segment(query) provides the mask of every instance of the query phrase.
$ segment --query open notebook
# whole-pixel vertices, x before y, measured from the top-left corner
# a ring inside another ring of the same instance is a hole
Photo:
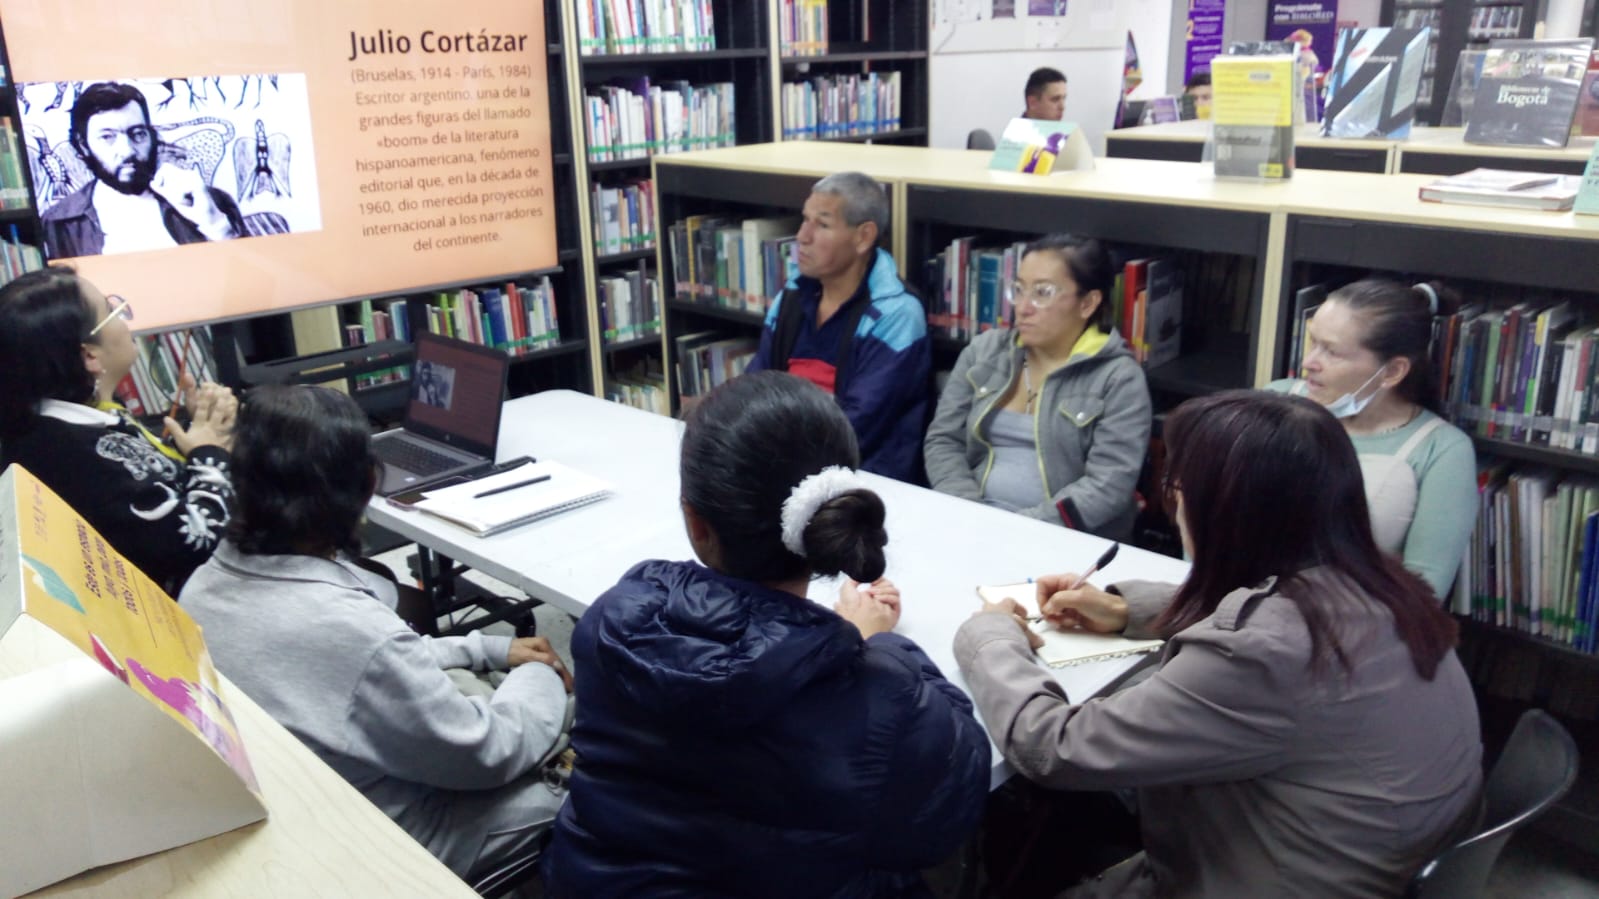
[[[1079,630],[1061,630],[1047,620],[1030,623],[1031,628],[1044,639],[1044,645],[1036,651],[1040,660],[1050,667],[1063,667],[1099,661],[1156,650],[1164,644],[1159,639],[1141,640],[1129,639],[1119,635],[1100,634]],[[977,593],[986,602],[998,602],[1007,598],[1014,599],[1028,609],[1036,609],[1036,584],[1028,583],[977,587]]]
[[[610,493],[608,483],[556,462],[544,461],[528,464],[487,477],[429,492],[413,507],[461,526],[480,536],[487,536],[597,501]]]

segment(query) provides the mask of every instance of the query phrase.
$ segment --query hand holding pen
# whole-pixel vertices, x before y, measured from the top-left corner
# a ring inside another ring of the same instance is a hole
[[[1109,550],[1104,554],[1084,573],[1047,575],[1037,579],[1037,599],[1042,618],[1062,627],[1078,627],[1084,630],[1101,633],[1118,633],[1127,626],[1127,613],[1125,601],[1121,597],[1099,589],[1087,583],[1088,578],[1105,567],[1116,555],[1120,544],[1112,544]]]

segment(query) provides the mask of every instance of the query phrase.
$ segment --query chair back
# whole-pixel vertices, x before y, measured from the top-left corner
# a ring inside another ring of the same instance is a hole
[[[1484,793],[1485,814],[1481,830],[1446,850],[1425,864],[1415,875],[1405,895],[1414,899],[1469,899],[1483,895],[1490,872],[1506,842],[1519,829],[1545,812],[1568,792],[1577,777],[1578,751],[1572,736],[1551,715],[1533,708],[1522,715],[1488,778]]]
[[[978,128],[969,132],[966,146],[967,150],[993,150],[996,146],[994,138],[987,130]]]

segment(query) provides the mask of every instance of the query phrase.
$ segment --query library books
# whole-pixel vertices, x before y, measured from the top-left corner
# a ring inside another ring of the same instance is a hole
[[[601,333],[606,344],[624,343],[660,333],[662,323],[661,294],[659,281],[642,261],[637,268],[618,275],[600,277],[596,283]]]
[[[703,331],[678,336],[673,339],[676,352],[676,380],[680,396],[702,396],[744,372],[758,349],[758,340],[747,337],[725,337],[721,332]]]
[[[1284,52],[1256,56],[1231,52],[1212,58],[1213,98],[1211,116],[1214,123],[1214,173],[1219,177],[1240,177],[1279,180],[1291,177],[1294,165],[1294,112],[1297,87],[1294,55]]]
[[[426,328],[430,332],[504,350],[514,356],[553,346],[559,343],[561,338],[553,283],[548,276],[543,276],[531,285],[507,284],[503,286],[442,292],[426,299],[422,313]]]
[[[763,315],[797,271],[792,249],[800,221],[793,217],[744,219],[699,215],[689,217],[668,227],[667,257],[672,265],[674,295],[685,300]]]
[[[714,50],[716,46],[713,4],[708,0],[575,0],[580,53],[584,55],[688,52]]]
[[[1429,45],[1427,29],[1385,28],[1345,28],[1340,31],[1333,64],[1327,75],[1328,95],[1322,127],[1323,136],[1338,138],[1403,138],[1409,136]]]
[[[1134,258],[1126,262],[1113,290],[1118,296],[1105,300],[1113,303],[1116,327],[1128,344],[1135,360],[1147,369],[1173,361],[1180,355],[1183,302],[1182,274],[1171,260],[1163,258]]]
[[[622,83],[589,87],[585,102],[585,124],[589,162],[605,162],[647,157],[656,154],[731,146],[736,143],[735,88],[731,81],[695,86],[684,80],[652,82],[647,76]]]
[[[828,54],[829,48],[828,0],[779,0],[778,18],[781,53],[786,56],[816,56]]]
[[[645,368],[613,378],[606,383],[605,395],[608,400],[665,416],[671,415],[670,400],[666,389],[664,377],[659,371]]]
[[[1486,623],[1537,636],[1584,653],[1594,653],[1599,632],[1599,480],[1579,475],[1564,477],[1550,469],[1534,466],[1515,471],[1505,461],[1491,458],[1479,461],[1477,520],[1451,602],[1451,610]]]
[[[1482,40],[1498,38],[1513,38],[1519,35],[1523,19],[1523,8],[1519,5],[1476,5],[1468,30],[1468,40]]]
[[[867,135],[898,130],[900,126],[901,81],[899,72],[816,77],[805,81],[784,83],[782,87],[783,140],[828,139],[847,136]]]
[[[15,125],[9,117],[0,117],[0,209],[28,209],[31,203],[24,171],[29,162],[20,145]]]
[[[1438,179],[1419,188],[1419,197],[1424,201],[1510,207],[1554,211],[1570,210],[1574,204],[1581,181],[1581,177],[1479,168],[1461,174]]]
[[[9,239],[0,239],[0,286],[24,273],[40,269],[45,265],[40,248],[22,241],[15,223],[8,226]]]
[[[1567,144],[1582,82],[1592,50],[1593,38],[1554,40],[1497,40],[1492,43],[1485,56],[1464,138],[1468,143],[1563,147]]]
[[[597,256],[611,255],[652,248],[655,244],[654,224],[655,220],[655,196],[652,183],[648,178],[616,187],[595,186],[592,191],[592,208],[594,212],[594,245]]]
[[[388,340],[408,341],[412,340],[408,311],[408,300],[401,299],[383,301],[364,300],[354,306],[354,313],[357,320],[344,325],[344,346],[357,347]],[[395,367],[357,376],[353,379],[354,387],[360,390],[409,379],[409,366],[401,365]]]
[[[136,417],[159,417],[169,413],[179,395],[179,384],[182,374],[192,375],[197,383],[213,382],[218,379],[212,337],[209,327],[203,327],[135,337],[137,356],[129,373],[118,386],[116,394],[128,411]]]
[[[924,262],[923,279],[928,306],[927,322],[930,334],[965,341],[991,328],[1010,327],[1014,317],[1014,283],[1026,243],[1018,241],[1002,247],[975,247],[975,237],[956,238],[942,251]]]

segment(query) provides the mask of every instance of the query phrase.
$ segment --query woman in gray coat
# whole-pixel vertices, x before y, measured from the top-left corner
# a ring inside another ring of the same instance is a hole
[[[1015,285],[1015,327],[981,333],[961,353],[942,394],[924,442],[926,468],[933,489],[1119,540],[1129,537],[1135,514],[1134,487],[1147,450],[1151,425],[1151,402],[1143,372],[1120,335],[1097,324],[1108,317],[1114,271],[1104,247],[1097,241],[1056,234],[1029,244],[1020,260]]]
[[[1190,577],[1179,588],[1138,582],[1070,590],[1073,575],[1042,578],[1038,590],[1043,615],[1062,626],[1167,639],[1160,666],[1148,680],[1111,696],[1075,705],[1033,657],[1020,605],[990,605],[961,627],[955,655],[990,733],[1016,770],[1045,787],[1064,789],[1138,788],[1144,852],[1075,889],[1070,896],[1398,896],[1421,863],[1472,827],[1479,806],[1481,749],[1475,699],[1454,650],[1456,627],[1422,580],[1379,551],[1372,539],[1358,460],[1339,423],[1318,404],[1299,398],[1237,390],[1185,403],[1165,423],[1169,457],[1167,499],[1192,562]]]

